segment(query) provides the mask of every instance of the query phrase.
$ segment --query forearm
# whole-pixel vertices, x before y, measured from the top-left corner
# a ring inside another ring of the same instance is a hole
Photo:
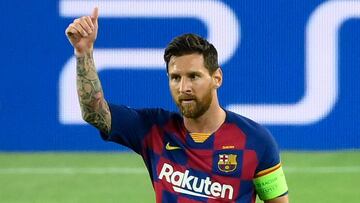
[[[104,96],[100,81],[95,67],[92,51],[91,52],[79,55],[76,56],[77,62],[77,90],[83,119],[87,122],[91,124],[100,130],[107,133],[110,132],[111,124],[111,118],[108,104],[104,98]]]

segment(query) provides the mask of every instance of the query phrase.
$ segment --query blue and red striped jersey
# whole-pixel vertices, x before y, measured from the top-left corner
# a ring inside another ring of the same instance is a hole
[[[272,136],[268,130],[251,120],[227,110],[225,121],[218,130],[201,141],[194,138],[185,128],[182,117],[179,113],[171,112],[161,109],[134,109],[119,105],[109,104],[111,113],[111,132],[108,134],[100,133],[104,140],[115,142],[128,147],[143,157],[156,194],[156,202],[184,202],[188,203],[205,202],[228,202],[255,203],[256,193],[253,181],[256,174],[280,163],[278,148]]]

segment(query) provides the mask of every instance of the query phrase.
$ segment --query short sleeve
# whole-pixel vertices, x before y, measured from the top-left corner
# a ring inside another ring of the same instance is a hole
[[[264,149],[260,158],[258,167],[257,168],[255,177],[253,181],[257,192],[261,200],[268,200],[287,194],[288,189],[285,177],[282,168],[280,161],[279,149],[275,141],[270,132],[265,129],[263,133],[264,133],[263,138],[263,147]]]
[[[264,149],[260,155],[259,164],[257,168],[256,173],[257,173],[275,166],[280,163],[280,159],[279,150],[277,144],[275,140],[271,134],[267,129],[263,128],[260,133],[262,134],[262,145],[263,149]]]
[[[107,134],[103,132],[100,132],[102,138],[107,141],[111,141],[128,147],[140,155],[142,147],[142,141],[149,132],[152,126],[166,119],[168,113],[161,109],[135,109],[120,105],[109,104],[111,115],[111,131]]]

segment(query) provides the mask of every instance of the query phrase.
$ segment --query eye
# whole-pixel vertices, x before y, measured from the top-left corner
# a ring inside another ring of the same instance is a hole
[[[195,80],[201,77],[199,76],[201,75],[194,73],[193,73],[189,75],[189,77],[191,80]]]
[[[180,76],[178,75],[170,75],[170,80],[175,82],[180,81]]]

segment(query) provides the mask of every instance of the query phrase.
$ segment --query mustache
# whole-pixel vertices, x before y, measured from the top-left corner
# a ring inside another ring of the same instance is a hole
[[[179,96],[178,97],[179,102],[180,101],[187,100],[196,100],[196,97],[193,95],[188,95],[184,94]]]

